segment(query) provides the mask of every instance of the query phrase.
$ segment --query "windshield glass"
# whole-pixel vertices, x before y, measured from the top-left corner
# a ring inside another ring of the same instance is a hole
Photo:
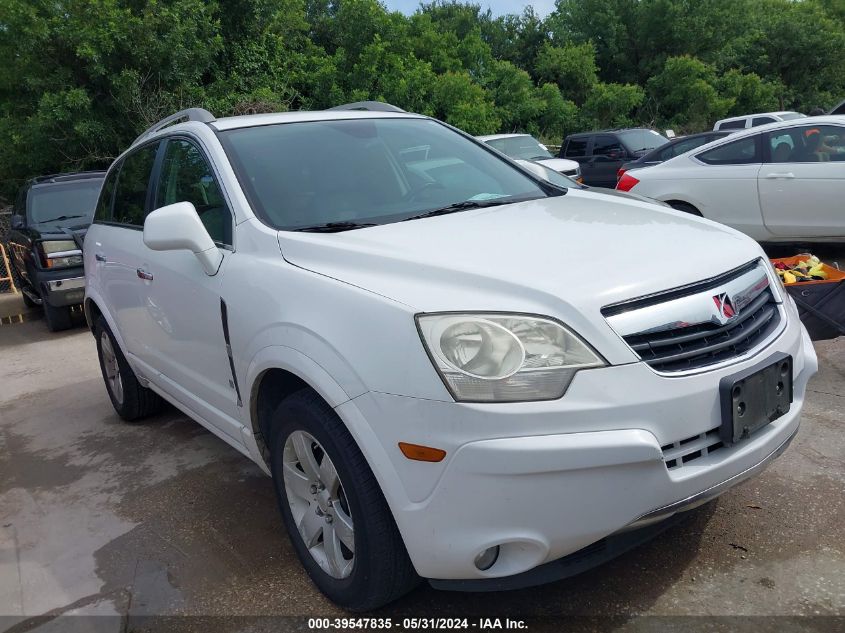
[[[653,130],[641,129],[630,130],[619,132],[618,135],[627,149],[630,151],[635,152],[654,149],[667,143],[668,139]]]
[[[547,150],[535,139],[528,135],[521,135],[519,136],[487,140],[486,143],[510,157],[516,159],[533,160],[553,158],[552,154]]]
[[[77,225],[91,222],[102,182],[100,177],[63,183],[52,183],[33,186],[30,190],[27,201],[27,220],[29,224],[49,223],[59,225]],[[64,220],[55,219],[61,217],[68,218]]]
[[[294,230],[330,223],[385,224],[465,201],[490,202],[517,201],[547,196],[535,181],[482,147],[439,123],[427,119],[387,118],[383,119],[357,119],[279,124],[229,130],[220,134],[241,184],[255,210],[264,221],[277,229]]]

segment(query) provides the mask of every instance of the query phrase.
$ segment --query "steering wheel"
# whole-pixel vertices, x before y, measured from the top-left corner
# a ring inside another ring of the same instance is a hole
[[[436,181],[426,181],[418,187],[408,192],[405,197],[407,201],[412,202],[417,201],[422,194],[434,189],[445,189],[444,185]]]

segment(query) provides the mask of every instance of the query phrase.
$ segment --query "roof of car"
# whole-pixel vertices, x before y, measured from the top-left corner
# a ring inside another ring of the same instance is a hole
[[[755,113],[730,117],[727,117],[718,121],[719,122],[732,121],[737,120],[741,120],[749,118],[765,116],[778,116],[788,114],[802,114],[795,111],[775,111],[771,112],[767,112]]]
[[[522,137],[529,137],[532,135],[525,133],[507,133],[505,134],[499,134],[479,136],[475,137],[479,140],[485,142],[492,140],[497,140],[502,139]]]
[[[426,118],[422,115],[400,112],[350,110],[324,110],[320,111],[300,111],[280,113],[247,115],[220,118],[208,124],[218,131],[222,131],[240,128],[286,123],[357,119],[412,118]]]
[[[105,177],[106,171],[97,170],[95,171],[72,172],[38,176],[31,179],[29,184],[36,185],[53,184],[92,179],[101,179]]]
[[[650,128],[644,127],[632,127],[628,128],[615,128],[598,130],[594,131],[584,132],[575,133],[567,135],[567,138],[573,137],[588,136],[597,134],[610,133],[617,133],[640,130],[651,131],[655,131]]]

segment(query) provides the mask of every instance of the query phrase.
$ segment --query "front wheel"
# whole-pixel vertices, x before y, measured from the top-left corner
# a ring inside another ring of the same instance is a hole
[[[282,516],[295,550],[307,572],[319,589],[338,605],[353,611],[364,611],[380,607],[404,595],[419,582],[380,487],[351,435],[332,409],[314,392],[305,389],[286,398],[276,411],[271,436],[271,469]]]

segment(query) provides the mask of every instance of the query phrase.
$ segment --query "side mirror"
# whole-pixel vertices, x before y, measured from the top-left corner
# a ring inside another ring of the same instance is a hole
[[[144,221],[143,239],[146,246],[154,251],[190,250],[197,258],[208,276],[216,274],[223,259],[222,255],[202,223],[192,203],[188,202],[181,202],[162,207],[150,213]]]
[[[17,214],[13,214],[10,219],[10,227],[13,229],[18,229],[24,227],[24,216]]]

